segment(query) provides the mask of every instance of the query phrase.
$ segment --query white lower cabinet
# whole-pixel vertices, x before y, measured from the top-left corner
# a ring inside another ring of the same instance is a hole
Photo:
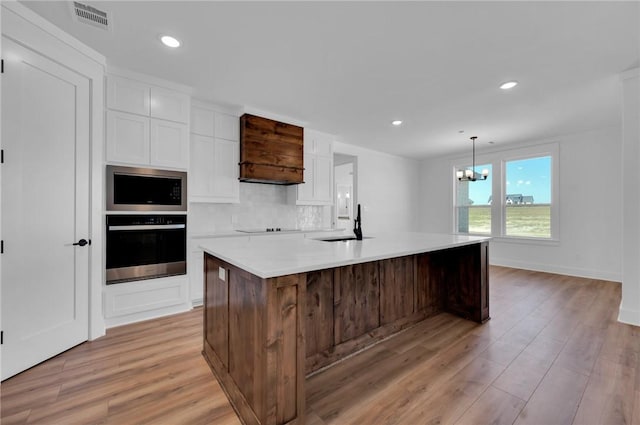
[[[189,278],[185,275],[162,278],[152,279],[107,285],[105,289],[105,319],[107,327],[116,326],[154,318],[190,310],[192,305],[189,299]]]
[[[188,267],[190,291],[190,297],[192,305],[195,306],[203,305],[204,289],[204,251],[201,249],[195,249],[190,252],[188,263]]]

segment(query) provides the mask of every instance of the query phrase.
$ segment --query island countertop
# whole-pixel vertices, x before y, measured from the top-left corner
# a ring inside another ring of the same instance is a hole
[[[236,240],[232,238],[202,239],[200,245],[204,251],[261,278],[268,278],[343,266],[440,250],[478,243],[490,240],[490,237],[460,235],[408,232],[365,235],[365,239],[361,241],[354,240],[337,242],[328,242],[315,238],[302,238],[270,240],[270,238],[245,240]]]

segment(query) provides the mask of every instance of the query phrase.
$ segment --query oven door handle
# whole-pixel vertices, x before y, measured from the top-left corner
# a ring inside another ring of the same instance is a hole
[[[161,230],[182,229],[186,228],[186,224],[172,224],[170,225],[119,225],[109,226],[108,229],[110,231],[124,231],[147,230]]]

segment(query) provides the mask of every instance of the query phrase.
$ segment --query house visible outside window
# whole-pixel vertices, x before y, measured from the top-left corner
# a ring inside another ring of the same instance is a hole
[[[489,169],[489,177],[485,180],[479,180],[474,182],[464,181],[456,181],[457,187],[456,203],[457,215],[457,231],[460,233],[483,234],[491,234],[492,223],[491,210],[492,176],[492,168],[491,164],[486,164],[475,167],[479,170]]]
[[[465,164],[453,163],[455,231],[461,234],[489,235],[500,238],[526,240],[558,240],[558,144],[544,145],[491,153],[479,156],[477,169],[490,169],[489,177],[485,181],[465,182],[458,181],[454,174],[456,170],[465,168]]]

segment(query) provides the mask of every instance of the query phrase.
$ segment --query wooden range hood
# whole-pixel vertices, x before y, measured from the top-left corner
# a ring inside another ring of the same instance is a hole
[[[303,128],[298,126],[248,114],[243,114],[240,119],[240,181],[249,182],[288,185],[304,183],[303,178]]]

